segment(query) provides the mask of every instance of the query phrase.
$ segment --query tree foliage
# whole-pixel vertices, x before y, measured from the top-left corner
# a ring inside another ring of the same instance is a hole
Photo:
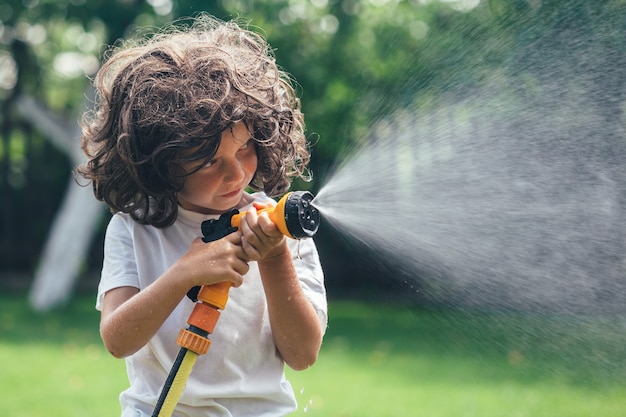
[[[597,101],[611,121],[623,119],[626,54],[626,2],[621,0],[584,1],[526,0],[223,0],[212,2],[157,0],[8,0],[0,4],[0,101],[3,138],[0,142],[0,180],[14,168],[6,166],[19,158],[7,154],[26,154],[25,138],[15,128],[25,124],[25,117],[16,112],[11,103],[20,95],[31,96],[68,120],[76,121],[85,108],[84,95],[90,78],[94,74],[107,47],[121,38],[136,36],[137,30],[161,26],[180,18],[205,11],[225,20],[237,17],[266,36],[273,47],[279,64],[297,80],[313,148],[312,170],[317,183],[297,186],[318,188],[325,173],[355,146],[368,139],[368,132],[377,121],[399,108],[423,109],[440,96],[459,95],[468,96],[485,85],[503,86],[521,96],[546,91],[556,69],[528,63],[543,58],[535,51],[543,49],[559,54],[559,46],[578,42],[585,55],[567,54],[557,58],[570,62],[567,68],[580,68],[580,74],[604,72],[592,80],[601,90],[613,92]],[[573,77],[559,85],[570,91],[576,91],[579,78]],[[69,176],[67,164],[56,164],[54,177]],[[12,185],[3,180],[3,198],[24,185]],[[30,140],[43,143],[43,135]]]
[[[252,28],[265,34],[274,48],[279,64],[292,74],[299,84],[310,133],[320,138],[315,147],[314,168],[322,170],[354,143],[362,139],[373,119],[395,107],[412,103],[417,90],[432,92],[459,75],[451,73],[479,47],[469,41],[492,29],[492,21],[484,12],[472,13],[456,10],[467,2],[442,3],[412,0],[345,1],[309,0],[220,1],[212,5],[200,5],[194,1],[147,0],[90,1],[12,0],[0,7],[2,38],[0,45],[0,70],[4,75],[0,95],[6,99],[17,94],[30,94],[60,113],[75,116],[84,110],[82,100],[88,79],[97,70],[99,60],[107,47],[120,38],[134,36],[135,29],[160,26],[179,18],[206,11],[223,19],[238,18],[248,22]]]

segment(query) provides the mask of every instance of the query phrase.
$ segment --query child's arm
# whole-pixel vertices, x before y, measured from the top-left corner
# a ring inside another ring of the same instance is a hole
[[[214,242],[204,243],[198,238],[194,241],[186,254],[170,267],[166,272],[150,285],[141,291],[133,287],[121,287],[108,291],[104,296],[100,326],[101,336],[105,345],[112,355],[119,358],[128,356],[138,351],[149,341],[184,297],[189,289],[197,285],[213,284],[222,281],[231,281],[235,287],[241,285],[243,276],[248,270],[247,258],[241,246],[240,234],[236,233]]]
[[[276,346],[284,361],[294,370],[302,370],[308,368],[316,361],[322,341],[323,331],[319,318],[311,302],[307,299],[299,282],[285,238],[265,213],[258,216],[255,209],[249,209],[242,223],[241,228],[243,234],[242,245],[248,257],[252,260],[257,260],[266,295],[271,326]]]

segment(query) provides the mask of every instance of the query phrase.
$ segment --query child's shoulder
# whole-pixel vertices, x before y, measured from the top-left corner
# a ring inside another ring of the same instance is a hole
[[[254,203],[270,204],[275,205],[276,201],[270,197],[264,192],[260,191],[261,192],[257,192],[249,194],[249,202],[246,207],[249,207]]]
[[[125,232],[127,233],[134,230],[139,227],[140,228],[148,225],[143,225],[136,221],[130,214],[122,212],[115,212],[110,219],[107,228],[109,234],[116,232],[116,233]]]
[[[151,235],[158,232],[159,228],[152,225],[143,223],[135,219],[131,214],[122,212],[115,212],[110,219],[107,228],[109,234],[114,232],[134,235],[138,233]]]

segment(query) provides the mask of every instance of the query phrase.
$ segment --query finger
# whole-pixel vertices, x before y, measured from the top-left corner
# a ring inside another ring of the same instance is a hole
[[[255,220],[256,218],[257,212],[256,214],[256,209],[252,208],[250,208],[245,212],[241,218],[241,221],[239,229],[242,233],[245,233],[250,227],[251,222]]]
[[[247,263],[250,262],[251,258],[250,257],[246,252],[244,245],[245,237],[244,239],[242,236],[240,245],[236,246],[235,254],[236,258],[243,262]]]
[[[246,262],[241,261],[240,263],[239,261],[235,267],[235,269],[240,276],[242,277],[246,274],[247,274],[250,268],[248,263]]]
[[[253,206],[256,210],[261,210],[268,207],[270,205],[263,203],[255,202],[254,201]]]
[[[269,238],[281,235],[277,227],[271,219],[268,213],[264,211],[259,213],[255,210],[251,211],[249,219],[247,216],[247,224],[258,240],[253,239],[252,235],[246,234],[247,228],[244,232],[252,244],[266,240]]]
[[[261,259],[261,253],[254,244],[251,244],[248,239],[244,236],[242,239],[242,248],[244,252],[246,257],[250,260],[257,261]]]
[[[246,213],[241,223],[241,227],[242,237],[246,238],[250,244],[254,245],[258,243],[262,236],[259,236],[259,233],[262,233],[258,224],[259,217],[255,208],[250,208]]]
[[[241,245],[241,240],[242,234],[241,227],[238,231],[231,233],[225,237],[226,240],[235,245]]]
[[[236,287],[234,288],[241,286],[243,282],[243,276],[244,274],[237,273],[233,273],[231,278],[230,281],[233,287]]]
[[[274,222],[270,218],[267,212],[262,212],[257,221],[260,229],[263,234],[269,237],[275,237],[281,234],[278,228]]]
[[[241,285],[243,281],[243,276],[247,274],[249,270],[249,266],[248,261],[240,258],[236,258],[231,264],[232,272],[230,278],[231,283],[232,282],[233,286],[237,287]]]
[[[242,262],[240,266],[235,267],[230,275],[230,280],[232,284],[234,287],[238,287],[242,285],[244,279],[244,275],[248,272],[249,268],[247,264]]]

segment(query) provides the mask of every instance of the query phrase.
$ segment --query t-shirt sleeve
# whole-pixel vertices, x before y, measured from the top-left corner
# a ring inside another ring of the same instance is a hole
[[[140,288],[137,270],[136,256],[134,246],[131,222],[126,215],[117,214],[112,217],[106,230],[104,248],[104,258],[100,281],[98,288],[96,304],[96,309],[101,311],[103,299],[106,292],[119,287],[128,286]]]

